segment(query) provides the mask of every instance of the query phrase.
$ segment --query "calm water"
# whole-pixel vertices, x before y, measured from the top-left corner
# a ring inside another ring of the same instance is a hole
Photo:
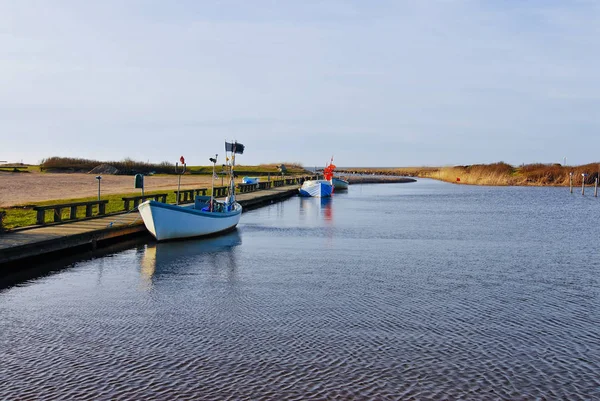
[[[77,262],[57,273],[0,291],[0,399],[355,399],[600,399],[600,259],[598,253],[600,199],[568,193],[566,188],[494,188],[459,186],[423,180],[413,184],[358,185],[330,200],[296,198],[244,214],[238,231],[220,238],[138,246],[97,259]]]

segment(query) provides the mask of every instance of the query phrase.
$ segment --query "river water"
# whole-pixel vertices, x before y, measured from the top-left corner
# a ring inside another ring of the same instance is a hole
[[[461,186],[427,180],[409,184],[356,185],[328,200],[295,198],[244,214],[237,231],[217,238],[166,243],[144,243],[97,258],[72,262],[61,271],[0,291],[0,399],[218,399],[600,399],[600,260],[598,253],[600,199],[559,188],[512,188]]]

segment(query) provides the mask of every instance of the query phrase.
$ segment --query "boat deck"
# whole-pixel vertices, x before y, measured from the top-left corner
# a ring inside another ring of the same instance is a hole
[[[143,234],[147,232],[140,215],[137,211],[129,212],[44,226],[38,226],[20,229],[0,234],[0,265],[17,262],[22,260],[59,252],[64,253],[73,253],[82,247],[94,249],[108,240],[116,240],[137,234]],[[298,192],[298,186],[291,186],[274,188],[248,193],[236,195],[236,199],[246,211],[260,206],[291,197]]]

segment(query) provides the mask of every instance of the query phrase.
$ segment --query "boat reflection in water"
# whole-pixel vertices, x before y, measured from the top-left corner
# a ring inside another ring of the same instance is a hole
[[[320,198],[300,197],[300,215],[303,219],[307,217],[320,220],[321,218],[328,222],[332,222],[333,218],[332,206],[333,198],[329,197],[325,198]]]
[[[235,228],[232,232],[214,237],[183,241],[157,242],[149,244],[145,247],[140,263],[140,272],[145,286],[152,287],[153,283],[162,276],[188,274],[193,274],[199,269],[210,267],[226,268],[230,272],[234,271],[236,266],[234,248],[242,243],[239,231]]]

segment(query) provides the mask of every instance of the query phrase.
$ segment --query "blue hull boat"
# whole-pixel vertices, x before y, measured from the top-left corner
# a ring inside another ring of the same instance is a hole
[[[320,197],[328,197],[332,195],[333,191],[333,186],[331,182],[326,180],[308,180],[310,181],[305,181],[299,191],[301,196]]]

